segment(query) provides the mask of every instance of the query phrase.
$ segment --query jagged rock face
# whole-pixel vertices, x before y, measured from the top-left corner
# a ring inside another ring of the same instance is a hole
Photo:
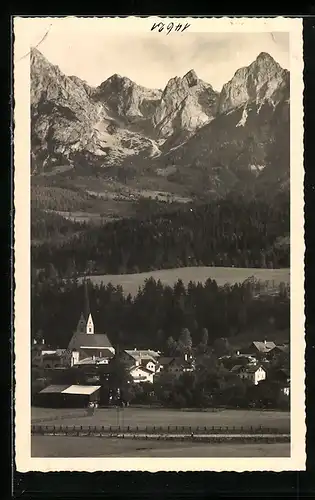
[[[219,113],[224,113],[246,103],[255,102],[260,105],[266,100],[274,105],[284,98],[288,98],[289,86],[289,72],[281,68],[280,65],[268,54],[262,52],[251,65],[237,70],[233,78],[223,86],[219,99],[218,110]]]
[[[157,104],[161,97],[162,91],[157,89],[148,89],[138,85],[128,78],[115,74],[104,82],[95,90],[94,95],[95,99],[106,104],[113,114],[123,118],[148,118],[154,111]]]
[[[211,85],[204,82],[198,78],[195,72],[191,69],[183,78],[177,77],[171,79],[168,83],[162,95],[159,103],[152,119],[153,124],[159,137],[166,138],[179,131],[189,133],[194,131],[210,121],[214,117],[217,103],[218,95],[213,89]]]
[[[33,173],[58,165],[66,165],[78,162],[101,165],[109,165],[122,162],[126,157],[141,153],[150,155],[154,146],[149,138],[122,128],[113,119],[110,112],[105,105],[94,98],[96,91],[85,82],[76,77],[67,77],[57,67],[49,63],[39,51],[33,49],[31,53],[31,133],[32,149],[31,156]]]

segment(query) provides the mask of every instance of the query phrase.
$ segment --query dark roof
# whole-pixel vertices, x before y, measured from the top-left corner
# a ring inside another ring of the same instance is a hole
[[[61,393],[61,392],[69,387],[69,385],[50,385],[40,391],[40,394],[47,393]]]
[[[160,365],[166,365],[172,362],[175,358],[173,357],[160,357],[158,361]]]
[[[86,347],[105,348],[112,348],[112,345],[108,338],[106,334],[87,334],[75,333],[72,338],[69,344],[69,349],[78,349]]]

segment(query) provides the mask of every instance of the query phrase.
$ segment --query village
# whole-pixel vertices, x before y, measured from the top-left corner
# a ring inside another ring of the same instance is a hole
[[[187,406],[187,401],[179,394],[181,386],[192,384],[195,392],[208,392],[200,406],[210,406],[217,401],[234,406],[240,404],[254,407],[260,400],[260,406],[276,404],[271,402],[256,391],[255,402],[251,399],[241,403],[241,399],[235,399],[235,394],[244,390],[251,391],[255,388],[264,387],[263,393],[268,395],[276,387],[278,400],[280,396],[285,408],[289,405],[290,387],[290,371],[289,367],[290,349],[289,343],[278,345],[272,341],[261,340],[252,342],[238,350],[230,349],[228,353],[220,355],[210,346],[188,348],[179,353],[162,352],[151,349],[122,349],[118,346],[114,347],[105,333],[96,333],[92,315],[89,311],[85,315],[82,313],[68,346],[60,349],[54,349],[45,344],[44,338],[40,343],[34,340],[31,350],[32,378],[32,403],[37,406],[54,407],[85,407],[92,403],[104,406],[115,404],[127,405],[137,400],[148,404],[159,401],[166,404],[165,391],[161,397],[157,395],[159,388],[172,385],[172,391],[177,394],[177,406]],[[221,395],[229,390],[235,393],[228,401]],[[213,371],[216,371],[216,383],[213,382]],[[192,381],[194,376],[198,378],[199,385]],[[168,394],[168,402],[172,401],[172,395]],[[138,399],[141,392],[143,398]],[[226,339],[220,339],[223,344]],[[144,398],[143,391],[147,394]]]

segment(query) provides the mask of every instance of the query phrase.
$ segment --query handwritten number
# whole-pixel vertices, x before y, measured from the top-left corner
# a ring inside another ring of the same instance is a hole
[[[163,32],[164,30],[164,28],[166,28],[167,34],[166,32],[167,36],[173,29],[178,32],[180,31],[182,32],[188,29],[191,25],[188,23],[184,24],[186,25],[184,26],[180,23],[178,23],[174,28],[174,23],[172,22],[170,23],[165,27],[165,24],[162,22],[158,22],[160,23],[153,23],[152,28],[151,26],[151,31],[158,30],[158,32]]]

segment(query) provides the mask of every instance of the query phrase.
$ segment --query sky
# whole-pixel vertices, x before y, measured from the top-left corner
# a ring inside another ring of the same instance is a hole
[[[71,29],[65,24],[51,23],[51,27],[47,19],[46,24],[38,25],[31,33],[29,41],[30,45],[37,45],[49,29],[48,34],[37,48],[51,63],[58,65],[65,74],[78,76],[93,86],[98,85],[115,73],[128,77],[139,84],[151,88],[164,88],[170,78],[183,75],[191,69],[195,70],[199,78],[211,84],[219,92],[223,84],[230,80],[238,68],[249,65],[261,52],[267,52],[284,68],[289,69],[289,34],[280,32],[233,33],[213,32],[196,32],[172,33],[168,36],[150,32],[108,32],[103,29],[95,29],[87,24],[72,24]]]

